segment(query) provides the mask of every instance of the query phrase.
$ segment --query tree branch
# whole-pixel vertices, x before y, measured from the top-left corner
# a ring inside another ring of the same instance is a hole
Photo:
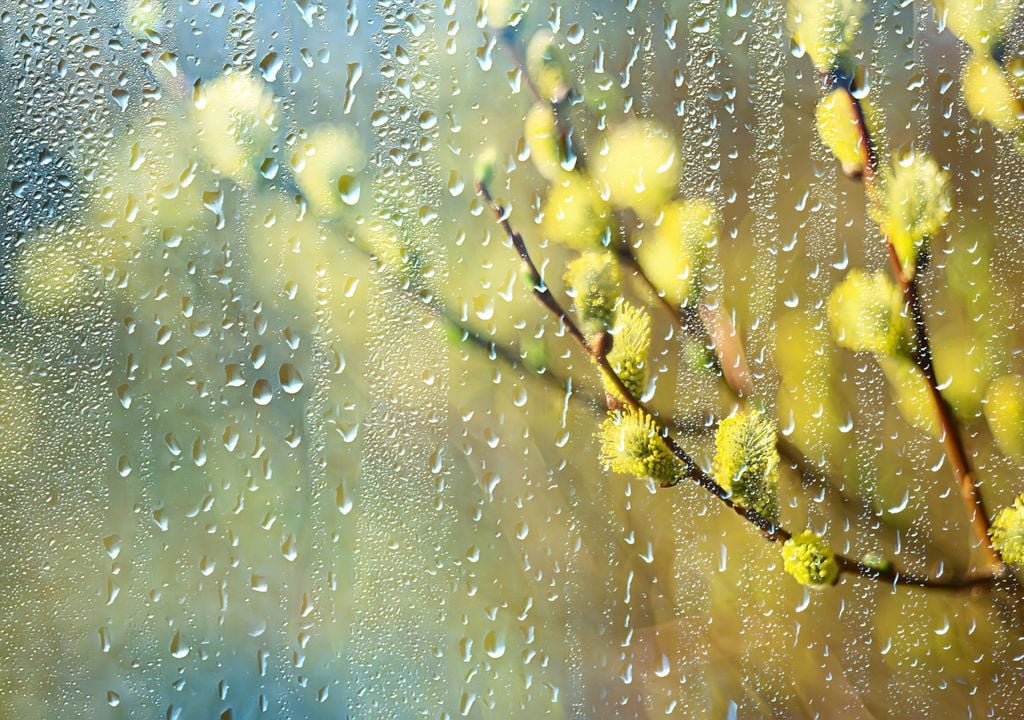
[[[590,344],[581,330],[565,311],[546,285],[521,236],[512,227],[508,219],[508,213],[496,203],[484,183],[476,182],[476,189],[488,204],[529,274],[534,296],[551,314],[555,316],[592,362],[598,366],[614,387],[624,404],[650,417],[657,427],[661,436],[672,453],[683,464],[684,476],[716,497],[720,502],[757,528],[767,540],[782,544],[793,535],[785,527],[762,515],[733,501],[730,493],[698,465],[696,461],[681,447],[660,418],[650,412],[644,404],[636,398],[615,372],[604,354]],[[836,552],[836,559],[842,573],[858,575],[869,579],[903,585],[952,590],[979,585],[991,585],[992,576],[973,576],[946,581],[890,570],[878,570]]]
[[[940,389],[935,372],[931,346],[917,281],[919,273],[907,273],[904,269],[891,239],[886,235],[887,253],[891,270],[900,287],[913,327],[915,343],[911,358],[924,377],[937,420],[941,428],[945,453],[950,463],[961,498],[972,524],[976,538],[987,554],[993,573],[998,574],[1004,570],[1004,563],[991,538],[991,525],[964,441],[960,425]],[[861,178],[871,202],[876,202],[878,165],[877,149],[866,120],[862,104],[852,91],[852,79],[834,71],[829,77],[833,88],[841,88],[850,98],[854,112],[854,120],[860,135],[864,159],[864,168]]]
[[[431,287],[419,281],[410,279],[395,285],[411,300],[415,300],[418,307],[425,307],[444,323],[459,333],[462,341],[513,369],[523,369],[523,354],[518,345],[511,345],[492,338],[462,321],[457,313],[445,303]],[[673,420],[673,430],[686,437],[700,435],[708,430],[702,416],[695,416],[679,421]],[[574,390],[570,396],[595,412],[607,406],[606,399],[587,392]],[[569,388],[568,379],[562,377],[549,367],[543,372],[534,372],[542,381],[563,393]],[[349,244],[368,259],[375,256],[374,251],[362,241],[353,238]],[[421,301],[423,297],[431,298],[426,304]]]
[[[734,401],[742,404],[755,393],[746,359],[742,339],[726,329],[723,315],[706,305],[681,307],[674,304],[663,294],[645,271],[627,242],[614,249],[619,262],[636,276],[679,327],[690,339],[713,353],[713,363],[710,369],[721,381]],[[861,513],[875,514],[869,502],[848,495],[836,481],[808,460],[796,446],[780,437],[777,446],[778,453],[790,466],[803,486],[822,488],[835,495],[843,506]],[[571,128],[565,116],[566,100],[573,95],[571,87],[561,100],[554,101],[544,98],[527,70],[524,56],[511,27],[505,27],[497,34],[524,79],[529,93],[534,102],[550,105],[555,115],[563,144],[571,135]],[[585,154],[580,146],[575,151],[577,158],[576,170],[583,170]]]

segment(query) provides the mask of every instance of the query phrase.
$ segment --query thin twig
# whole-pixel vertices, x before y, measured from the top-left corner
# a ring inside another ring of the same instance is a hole
[[[461,341],[516,370],[524,369],[522,350],[516,345],[494,339],[462,321],[457,313],[441,300],[437,292],[421,281],[407,278],[405,282],[395,284],[409,299],[417,301],[417,306],[427,308],[444,323],[460,334]],[[567,378],[562,377],[549,367],[542,372],[536,370],[533,374],[562,394],[569,393],[570,397],[580,402],[593,412],[600,413],[600,408],[607,408],[607,399],[581,390],[571,389]],[[709,429],[702,416],[694,416],[685,420],[673,419],[673,431],[689,437],[705,434]],[[374,251],[363,242],[353,238],[349,244],[368,259],[374,257]],[[431,298],[426,304],[421,301],[423,297]]]
[[[990,522],[975,476],[959,423],[942,393],[935,373],[932,351],[921,299],[917,284],[918,272],[909,273],[904,269],[891,239],[886,235],[885,239],[890,268],[899,285],[912,322],[915,341],[911,358],[924,377],[941,431],[945,453],[950,462],[961,498],[972,524],[976,538],[988,555],[993,573],[998,574],[1004,570],[1004,564],[999,552],[992,542]],[[877,192],[878,157],[876,147],[865,117],[863,106],[852,90],[852,79],[834,72],[830,77],[833,88],[841,88],[850,98],[854,111],[854,118],[861,140],[864,168],[861,179],[872,203]]]
[[[560,142],[568,157],[574,158],[573,169],[582,170],[587,162],[582,148],[575,146],[573,142],[574,127],[568,114],[568,106],[573,100],[574,94],[572,85],[566,85],[563,92],[556,98],[547,98],[543,96],[529,72],[523,51],[515,36],[515,29],[511,26],[506,26],[497,33],[499,38],[525,82],[528,92],[535,103],[549,105],[555,117]]]
[[[683,476],[712,494],[727,507],[756,527],[767,540],[779,543],[789,540],[793,535],[781,524],[733,501],[730,493],[705,471],[698,464],[678,443],[661,420],[647,409],[645,405],[631,392],[614,370],[603,353],[593,347],[584,334],[550,291],[530,254],[522,237],[511,227],[507,212],[496,203],[484,183],[476,182],[476,189],[488,204],[529,274],[534,296],[552,314],[608,379],[625,404],[651,418],[667,446],[683,467]],[[842,573],[854,574],[874,580],[927,588],[958,589],[978,585],[990,585],[993,577],[978,575],[944,581],[913,574],[902,573],[892,569],[878,570],[837,552],[836,559]]]

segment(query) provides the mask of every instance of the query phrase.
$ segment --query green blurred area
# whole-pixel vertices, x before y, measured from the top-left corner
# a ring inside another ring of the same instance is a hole
[[[825,309],[832,289],[854,268],[886,269],[886,253],[860,184],[843,176],[814,129],[821,80],[785,32],[784,3],[488,3],[168,3],[138,2],[0,8],[0,51],[11,69],[1,81],[4,226],[0,280],[0,534],[6,553],[0,576],[0,717],[434,717],[1014,717],[1021,714],[1022,607],[1014,591],[939,593],[846,577],[838,587],[810,592],[784,574],[779,549],[691,484],[665,489],[604,471],[597,460],[604,391],[594,367],[532,296],[515,252],[472,187],[480,158],[494,152],[492,190],[564,304],[563,270],[583,247],[628,244],[674,303],[705,303],[733,322],[744,346],[755,396],[787,438],[856,500],[845,505],[782,467],[781,518],[795,530],[811,527],[852,558],[875,552],[914,572],[959,574],[980,560],[915,371],[838,347]],[[930,5],[871,3],[856,46],[885,148],[925,150],[950,171],[954,209],[920,276],[940,380],[963,427],[990,509],[1008,505],[1020,491],[1024,424],[1020,360],[1024,164],[1012,141],[972,118],[957,89],[964,51],[935,25]],[[710,467],[715,426],[735,405],[708,369],[707,351],[685,337],[643,283],[624,267],[623,295],[652,314],[648,394],[697,461]],[[579,169],[534,105],[515,55],[522,52],[542,94],[563,101]],[[1018,31],[1003,51],[1016,58]]]

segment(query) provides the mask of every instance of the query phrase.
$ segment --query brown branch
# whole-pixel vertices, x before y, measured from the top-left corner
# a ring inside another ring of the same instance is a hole
[[[899,285],[912,322],[915,340],[911,358],[924,377],[941,431],[945,453],[950,463],[961,498],[972,524],[975,536],[986,552],[993,573],[998,574],[1004,570],[1004,563],[991,538],[990,519],[984,504],[959,423],[939,387],[934,367],[932,351],[921,299],[917,284],[918,272],[909,273],[904,269],[891,239],[886,235],[887,254],[892,273]],[[878,157],[876,147],[865,117],[863,106],[851,89],[851,80],[838,73],[833,73],[832,83],[847,93],[854,109],[854,118],[861,140],[864,156],[864,168],[861,179],[872,203],[877,192]]]
[[[712,364],[709,370],[720,378],[735,402],[742,403],[753,394],[754,390],[742,340],[726,329],[723,315],[706,305],[680,307],[670,301],[651,279],[628,244],[621,244],[615,251],[620,262],[638,278],[677,325],[689,338],[712,353]],[[802,486],[825,488],[838,497],[843,506],[872,514],[874,510],[867,501],[850,496],[826,473],[815,467],[798,448],[780,437],[777,446],[779,454],[795,470]],[[516,66],[525,78],[528,91],[535,102],[550,105],[555,115],[563,142],[567,142],[571,132],[564,114],[565,100],[573,95],[571,87],[561,101],[552,101],[543,97],[526,68],[525,59],[511,27],[500,30],[499,37]],[[584,155],[582,148],[577,148],[577,170],[582,170]]]
[[[622,244],[614,250],[620,263],[634,274],[684,333],[693,341],[712,353],[712,363],[709,370],[719,378],[734,400],[741,404],[755,392],[746,359],[742,339],[726,329],[724,314],[706,305],[681,307],[670,301],[651,279],[628,244]],[[804,487],[817,487],[827,489],[839,499],[842,505],[862,513],[875,514],[869,502],[848,495],[828,474],[815,467],[796,446],[780,437],[776,447],[780,456],[789,463]],[[498,35],[521,75],[525,76],[527,88],[534,102],[550,105],[558,123],[559,133],[563,142],[567,142],[571,132],[564,114],[565,100],[573,95],[571,87],[561,101],[552,101],[543,97],[529,73],[520,47],[511,28],[506,26]],[[576,170],[582,170],[584,152],[578,147]]]
[[[996,578],[990,574],[967,574],[963,576],[942,580],[912,573],[900,572],[891,567],[881,569],[872,567],[837,553],[836,558],[842,572],[854,574],[895,585],[909,585],[928,589],[959,590],[967,590],[979,587],[986,588],[991,587]]]
[[[712,324],[705,319],[703,313],[691,307],[678,307],[666,298],[643,271],[634,255],[627,249],[618,251],[620,260],[628,269],[632,269],[664,307],[680,328],[693,339],[714,352],[715,364],[713,368],[717,373],[723,385],[735,401],[741,404],[754,393],[745,359],[737,368],[737,363],[723,362],[725,341],[722,337],[714,341],[707,327]],[[797,446],[780,435],[777,439],[776,447],[780,456],[795,473],[801,484],[807,488],[821,488],[828,491],[836,497],[842,505],[854,513],[875,516],[877,511],[869,502],[846,493],[840,483],[810,461]],[[743,358],[742,341],[736,340],[735,357]],[[720,335],[725,334],[721,323],[715,323]],[[708,313],[714,312],[705,305],[700,309]]]
[[[721,381],[735,401],[742,404],[753,394],[754,390],[742,340],[726,330],[723,316],[704,304],[699,307],[675,305],[662,293],[643,268],[629,244],[621,244],[615,251],[620,262],[638,278],[686,335],[713,354],[713,363],[710,369]],[[876,511],[868,501],[848,494],[836,480],[809,461],[796,445],[779,436],[776,445],[780,457],[788,463],[804,487],[816,487],[828,490],[847,508],[860,514],[877,515]],[[574,93],[571,87],[557,100],[544,98],[529,73],[522,50],[511,27],[505,27],[497,34],[521,75],[534,102],[549,105],[554,113],[562,142],[571,143],[572,128],[565,114],[565,106]],[[874,178],[877,161],[876,151],[868,135],[863,145],[866,154],[864,178],[867,184]],[[860,103],[854,101],[860,127],[867,128]],[[583,170],[584,152],[578,147],[576,170]],[[498,218],[511,238],[512,232],[506,218]]]
[[[556,318],[589,358],[606,376],[625,405],[651,418],[670,451],[683,464],[684,476],[716,497],[720,502],[760,530],[761,534],[769,541],[783,543],[792,537],[792,533],[779,523],[733,501],[730,493],[698,465],[696,461],[681,447],[662,421],[647,408],[628,388],[614,370],[603,353],[591,345],[584,334],[560,304],[545,283],[522,238],[512,227],[508,219],[508,213],[496,203],[485,184],[478,181],[475,188],[488,204],[527,271],[535,298]],[[990,576],[974,576],[946,581],[896,571],[875,569],[836,552],[836,559],[842,573],[854,574],[874,580],[927,588],[958,589],[975,585],[989,585],[994,579]]]

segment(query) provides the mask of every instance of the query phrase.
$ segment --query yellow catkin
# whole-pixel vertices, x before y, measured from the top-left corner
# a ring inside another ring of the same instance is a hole
[[[643,411],[628,407],[613,412],[603,421],[598,434],[601,446],[600,457],[604,466],[612,471],[641,478],[650,478],[664,485],[677,482],[678,462],[661,435],[653,418]]]
[[[856,352],[866,351],[884,355],[896,353],[905,345],[906,319],[903,314],[904,302],[899,288],[892,283],[883,272],[868,274],[854,269],[831,294],[828,304],[828,313],[835,338],[840,345]]]
[[[731,493],[732,498],[745,508],[752,509],[768,519],[777,520],[779,512],[778,497],[779,467],[779,456],[776,447],[776,432],[773,422],[759,410],[749,409],[736,412],[720,422],[716,435],[716,451],[714,459],[714,477],[719,484]]]
[[[795,578],[801,585],[816,588],[834,584],[839,577],[839,568],[834,554],[827,542],[820,536],[809,530],[792,537],[784,543],[782,550],[785,571]]]

